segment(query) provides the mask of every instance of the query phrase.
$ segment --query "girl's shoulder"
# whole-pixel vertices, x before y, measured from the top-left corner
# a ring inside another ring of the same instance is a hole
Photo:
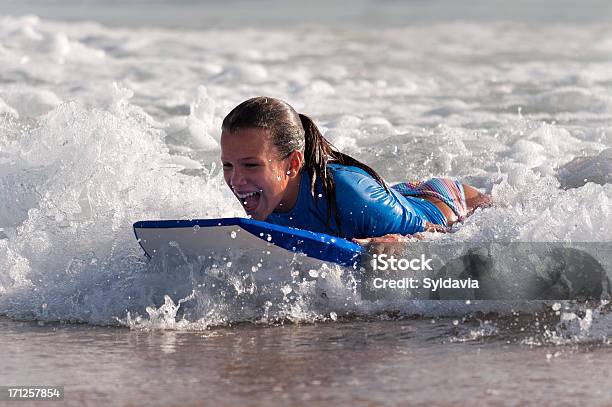
[[[332,174],[337,192],[337,195],[348,193],[355,193],[365,199],[370,199],[372,194],[380,194],[386,189],[380,183],[364,170],[358,167],[352,166],[348,166],[334,163],[328,165],[328,168]]]
[[[362,178],[367,177],[373,179],[371,175],[364,170],[358,167],[353,166],[349,166],[336,163],[330,163],[327,167],[332,173],[335,181],[337,177],[338,178],[347,179]]]

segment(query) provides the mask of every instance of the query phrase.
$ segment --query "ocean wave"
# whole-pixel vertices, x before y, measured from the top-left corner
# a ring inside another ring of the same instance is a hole
[[[277,266],[257,266],[261,259],[245,259],[246,279],[230,267],[193,265],[171,270],[147,262],[132,233],[131,224],[141,219],[218,217],[241,215],[239,206],[220,178],[218,160],[221,119],[237,102],[260,93],[285,98],[300,111],[312,115],[333,143],[377,169],[389,182],[438,176],[456,176],[492,194],[497,205],[477,212],[441,240],[473,242],[500,241],[611,241],[612,186],[608,162],[611,143],[609,99],[604,91],[612,80],[608,64],[610,27],[526,27],[522,25],[452,23],[374,31],[345,31],[320,28],[177,31],[166,29],[114,29],[91,23],[56,23],[29,16],[0,19],[0,96],[0,312],[13,318],[126,325],[135,328],[196,329],[245,321],[272,323],[279,321],[306,322],[381,315],[463,315],[479,311],[513,312],[513,304],[402,302],[373,303],[362,300],[355,290],[351,271],[334,268],[314,270],[318,278],[295,279],[293,264],[282,265],[282,278],[272,284],[248,285],[252,267],[265,274]],[[222,290],[211,290],[221,271],[232,281]]]

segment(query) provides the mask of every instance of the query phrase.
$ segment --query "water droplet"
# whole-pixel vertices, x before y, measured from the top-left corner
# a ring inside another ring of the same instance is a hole
[[[334,312],[330,312],[330,318],[335,321],[338,319],[336,318],[338,318],[336,313]]]
[[[230,235],[232,239],[235,239],[237,235],[237,233],[235,231],[231,231]]]

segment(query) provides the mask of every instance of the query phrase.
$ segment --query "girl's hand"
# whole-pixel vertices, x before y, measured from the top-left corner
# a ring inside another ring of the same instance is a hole
[[[406,243],[411,241],[413,238],[422,239],[422,235],[418,234],[405,236],[398,234],[389,234],[379,237],[357,239],[352,239],[352,241],[366,247],[372,254],[383,254],[391,255],[400,254],[405,249]]]
[[[403,252],[401,251],[405,248],[405,244],[415,239],[422,240],[426,237],[421,233],[417,233],[410,235],[390,234],[378,237],[366,238],[353,238],[352,241],[363,246],[367,246],[369,251],[376,254],[382,254],[384,253],[390,255]],[[425,222],[425,232],[444,233],[448,232],[448,228],[445,226]]]
[[[446,233],[450,231],[450,228],[447,227],[442,225],[425,222],[425,232],[442,233]]]
[[[382,236],[378,237],[366,238],[353,238],[352,241],[359,244],[363,245],[381,243],[405,243],[410,241],[415,238],[421,240],[423,240],[425,236],[421,233],[416,233],[412,235],[389,234]],[[446,226],[425,222],[425,232],[442,233],[446,233],[450,230]]]
[[[366,238],[357,239],[359,238],[353,238],[352,241],[361,245],[375,244],[390,243],[395,243],[400,242],[404,243],[410,241],[410,235],[406,236],[398,234],[390,234],[378,237]]]

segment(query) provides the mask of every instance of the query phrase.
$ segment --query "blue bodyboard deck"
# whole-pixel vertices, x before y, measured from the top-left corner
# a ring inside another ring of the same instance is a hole
[[[205,255],[210,251],[218,252],[237,246],[257,249],[273,246],[285,250],[289,256],[296,252],[326,262],[332,262],[344,266],[358,267],[363,250],[360,245],[341,238],[305,230],[276,225],[261,221],[244,218],[220,218],[218,219],[169,220],[140,221],[133,224],[134,232],[141,246],[147,255],[151,258],[168,246],[181,247],[186,254]]]

